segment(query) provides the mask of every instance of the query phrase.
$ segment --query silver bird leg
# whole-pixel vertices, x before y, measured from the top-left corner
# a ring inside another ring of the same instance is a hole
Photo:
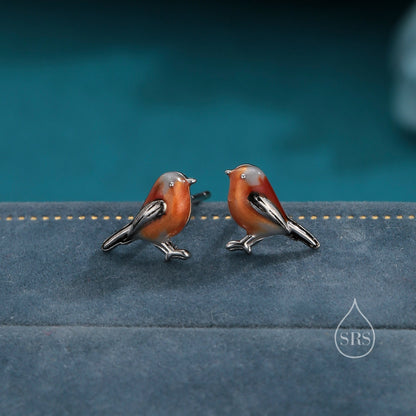
[[[169,261],[172,258],[176,258],[185,260],[191,257],[191,256],[190,252],[184,249],[178,249],[178,248],[174,246],[172,242],[168,241],[169,242],[157,243],[153,243],[155,247],[159,248],[165,255],[165,261]]]
[[[234,240],[230,241],[226,244],[226,248],[231,251],[238,250],[244,250],[247,254],[251,254],[252,248],[255,244],[263,240],[265,238],[260,236],[252,235],[247,235],[240,240]]]

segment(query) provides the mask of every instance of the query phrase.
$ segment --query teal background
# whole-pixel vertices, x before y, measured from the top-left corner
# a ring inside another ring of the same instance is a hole
[[[390,56],[394,31],[409,2],[368,3],[348,2],[291,2],[285,6],[259,2],[217,2],[173,4],[169,2],[134,3],[118,2],[4,2],[0,16],[0,201],[77,200],[143,200],[158,175],[169,170],[179,170],[199,180],[193,190],[211,189],[214,200],[226,200],[228,180],[223,171],[245,162],[256,164],[265,171],[281,200],[416,200],[416,137],[398,130],[391,117],[392,80]]]

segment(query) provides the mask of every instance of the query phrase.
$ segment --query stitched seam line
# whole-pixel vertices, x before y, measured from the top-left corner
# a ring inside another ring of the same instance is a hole
[[[94,221],[101,220],[107,221],[112,220],[129,220],[129,221],[133,220],[134,216],[130,216],[114,215],[116,216],[104,215],[100,216],[96,215],[35,215],[23,215],[15,216],[10,215],[6,216],[0,216],[0,221],[59,221],[64,220],[68,221],[79,220],[79,221],[90,220]],[[345,219],[350,220],[354,219],[367,220],[365,219],[374,220],[390,220],[394,219],[398,220],[402,220],[406,219],[411,220],[415,220],[415,215],[336,215],[331,215],[333,216],[325,215],[321,216],[313,215],[310,216],[301,215],[289,218],[292,218],[298,220],[338,220]],[[222,216],[218,215],[202,215],[198,216],[191,216],[190,220],[194,220],[198,219],[203,221],[210,220],[216,221],[221,219],[228,220],[233,218],[229,215]]]

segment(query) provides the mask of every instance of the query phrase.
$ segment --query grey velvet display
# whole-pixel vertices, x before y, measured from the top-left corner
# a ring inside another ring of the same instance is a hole
[[[192,251],[192,259],[164,262],[162,253],[151,245],[139,241],[104,254],[99,247],[104,239],[127,222],[127,217],[137,212],[140,203],[6,203],[0,204],[0,414],[248,414],[407,414],[416,412],[416,261],[416,203],[284,203],[285,210],[319,239],[322,247],[317,251],[282,236],[270,238],[255,246],[250,257],[242,252],[228,252],[224,247],[227,241],[243,237],[244,233],[228,216],[227,203],[203,203],[193,211],[193,218],[183,232],[173,239],[178,246]],[[334,344],[334,331],[355,298],[376,330],[376,345],[370,355],[357,361],[340,356]]]

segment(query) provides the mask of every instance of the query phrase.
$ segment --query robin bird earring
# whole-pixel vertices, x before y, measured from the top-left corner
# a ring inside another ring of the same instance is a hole
[[[266,176],[258,167],[248,164],[244,164],[232,170],[226,170],[225,173],[229,176],[230,182],[230,186],[228,196],[228,204],[231,215],[238,225],[246,230],[247,235],[238,241],[229,241],[225,247],[230,250],[243,250],[250,255],[253,246],[265,238],[274,235],[280,234],[285,235],[295,240],[298,240],[314,249],[318,249],[320,244],[316,238],[308,231],[287,216]]]
[[[187,259],[190,257],[190,252],[186,250],[177,248],[169,239],[181,232],[189,220],[191,212],[191,203],[197,204],[203,200],[209,198],[210,194],[208,191],[195,195],[190,195],[190,187],[197,179],[189,178],[179,172],[167,172],[160,176],[153,186],[143,205],[138,213],[131,222],[105,240],[102,246],[102,251],[108,251],[119,245],[125,245],[139,239],[148,241],[158,248],[164,253],[166,262],[172,258]]]

